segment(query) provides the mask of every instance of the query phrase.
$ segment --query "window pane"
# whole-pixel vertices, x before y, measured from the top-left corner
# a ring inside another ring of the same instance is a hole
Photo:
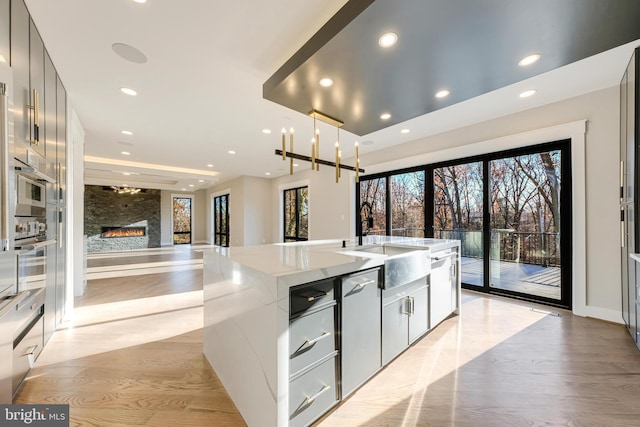
[[[308,187],[298,189],[298,193],[299,225],[299,229],[298,238],[308,239]]]
[[[560,163],[560,151],[551,151],[499,159],[490,162],[491,231],[490,268],[490,287],[504,289],[537,296],[559,300],[561,296],[560,215],[560,190],[561,186]]]
[[[360,181],[360,218],[363,222],[362,227],[363,234],[370,235],[386,235],[386,195],[387,191],[386,186],[386,177]],[[371,210],[370,215],[367,214],[367,209]],[[368,220],[362,216],[373,218]]]
[[[391,235],[395,236],[412,237],[424,237],[424,195],[424,171],[420,171],[391,176]]]
[[[483,181],[482,162],[477,162],[434,169],[434,237],[439,238],[461,240],[462,283],[483,287],[484,281],[483,242],[482,238],[483,220]]]

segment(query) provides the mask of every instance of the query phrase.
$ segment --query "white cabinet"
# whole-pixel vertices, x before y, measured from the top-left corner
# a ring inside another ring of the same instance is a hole
[[[456,310],[457,300],[457,253],[454,247],[443,251],[432,253],[431,258],[430,291],[430,327],[433,328],[445,319]]]
[[[381,307],[380,268],[376,269],[341,277],[341,291],[342,296],[341,305],[341,371],[342,399],[350,394],[378,371],[381,366],[381,335],[380,331],[381,317]]]
[[[382,302],[382,361],[383,365],[387,364],[429,329],[428,302],[429,297],[427,279],[422,278],[405,285],[383,290]]]

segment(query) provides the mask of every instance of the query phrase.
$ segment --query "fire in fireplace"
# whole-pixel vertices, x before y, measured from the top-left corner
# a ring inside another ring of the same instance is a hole
[[[131,237],[140,237],[146,235],[146,227],[142,226],[141,227],[133,226],[128,226],[126,227],[102,227],[101,238],[108,238]]]

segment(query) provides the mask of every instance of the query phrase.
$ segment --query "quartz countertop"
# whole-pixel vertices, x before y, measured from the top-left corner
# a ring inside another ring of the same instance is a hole
[[[283,243],[227,248],[217,247],[209,250],[217,252],[221,255],[242,266],[274,277],[284,279],[292,285],[312,280],[383,265],[388,255],[359,251],[366,246],[389,245],[415,248],[417,250],[428,250],[435,251],[459,245],[459,241],[455,240],[423,238],[407,238],[391,236],[366,236],[363,240],[363,246],[358,245],[356,239],[341,239]],[[311,272],[322,272],[321,276],[315,277],[310,276]]]

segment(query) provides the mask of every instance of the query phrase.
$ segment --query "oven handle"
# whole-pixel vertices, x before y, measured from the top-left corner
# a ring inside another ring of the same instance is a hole
[[[7,88],[5,83],[0,83],[0,174],[1,172],[0,197],[1,210],[0,219],[0,232],[1,246],[0,250],[4,251],[9,250],[9,219],[7,213],[9,209],[9,157],[8,124],[8,98],[6,92]]]
[[[51,239],[46,241],[38,242],[34,243],[20,246],[16,246],[16,250],[20,250],[21,251],[21,255],[26,253],[31,252],[46,246],[56,243],[58,241],[55,239]]]
[[[53,184],[57,183],[55,179],[47,175],[34,167],[30,166],[15,166],[15,170],[24,174],[30,174],[36,177],[37,179],[49,182],[49,183]]]

